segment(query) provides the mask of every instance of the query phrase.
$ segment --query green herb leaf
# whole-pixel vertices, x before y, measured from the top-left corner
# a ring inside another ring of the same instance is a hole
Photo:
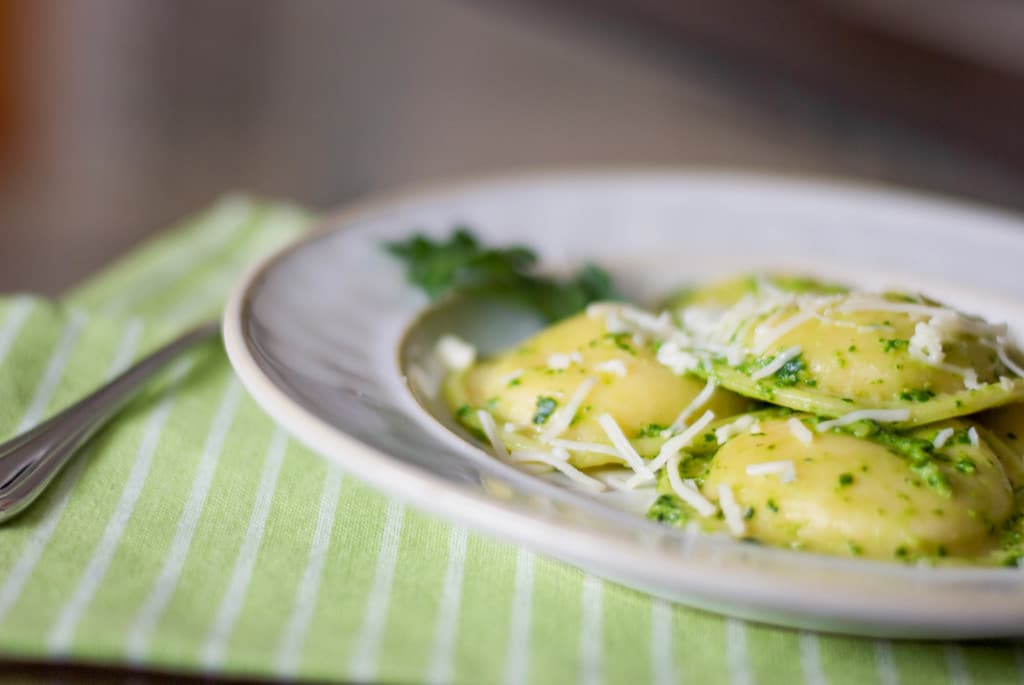
[[[899,399],[904,401],[919,402],[925,402],[930,400],[935,397],[935,392],[929,389],[923,388],[908,390],[899,393]]]
[[[667,426],[655,423],[650,423],[640,429],[637,435],[637,439],[660,437],[661,433],[667,429]]]
[[[537,262],[536,253],[522,246],[485,248],[467,228],[458,226],[447,240],[434,240],[419,233],[407,240],[387,243],[384,249],[405,263],[407,281],[423,290],[434,301],[449,292],[505,297],[524,303],[538,311],[549,321],[559,320],[580,311],[592,301],[611,299],[616,297],[610,277],[603,269],[591,264],[585,265],[578,274],[566,281],[530,275]]]
[[[673,525],[682,526],[689,518],[689,514],[679,505],[683,504],[674,496],[668,495],[660,495],[648,511],[646,517],[651,520],[668,523]]]
[[[886,353],[908,348],[909,340],[903,339],[878,339]]]
[[[955,465],[956,470],[965,474],[973,474],[978,470],[975,463],[971,458],[964,457],[957,461]]]
[[[533,424],[541,425],[545,424],[557,407],[558,403],[554,398],[543,396],[538,396],[536,404],[536,410],[532,420]]]
[[[802,358],[802,354],[787,361],[772,377],[777,387],[790,387],[797,384],[801,378],[801,374],[805,369],[805,364]]]

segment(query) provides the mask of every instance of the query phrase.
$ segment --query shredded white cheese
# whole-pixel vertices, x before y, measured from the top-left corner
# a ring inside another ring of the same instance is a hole
[[[937,432],[933,441],[933,446],[935,449],[939,449],[943,447],[954,434],[954,428],[948,427]]]
[[[805,425],[801,420],[795,417],[791,417],[788,421],[787,424],[791,433],[795,437],[805,446],[809,446],[813,441],[813,434]]]
[[[1024,370],[1010,358],[1006,350],[1006,340],[999,340],[996,349],[997,354],[1001,362],[1011,371],[1020,377],[1024,377]]]
[[[695,437],[702,432],[709,423],[714,419],[715,415],[713,411],[707,410],[700,418],[680,434],[669,439],[662,446],[657,457],[648,464],[649,468],[655,473],[666,464],[670,458],[678,453],[692,442]]]
[[[801,346],[792,346],[779,354],[768,364],[750,375],[751,379],[756,381],[773,375],[777,372],[787,363],[801,354],[802,350]]]
[[[491,414],[483,409],[477,411],[477,415],[484,433],[498,458],[504,461],[509,460],[509,454],[505,446],[499,438],[496,424]]]
[[[696,422],[681,433],[667,440],[662,446],[657,456],[646,465],[652,473],[657,473],[675,456],[679,455],[680,451],[691,443],[697,435],[701,433],[710,422],[715,418],[714,411],[708,410]],[[651,481],[654,477],[648,478],[638,474],[629,481],[630,486],[634,487]]]
[[[629,332],[630,326],[620,317],[616,313],[610,312],[605,315],[605,326],[607,333],[614,334]]]
[[[801,311],[792,315],[781,323],[769,328],[763,323],[754,329],[752,352],[759,355],[767,351],[770,346],[783,336],[804,323],[816,317],[816,311]]]
[[[636,307],[619,303],[602,302],[589,305],[587,309],[587,315],[592,318],[598,318],[604,315],[606,328],[609,333],[629,332],[642,337],[653,337],[665,340],[674,340],[688,342],[688,336],[673,325],[669,313],[663,312],[657,316]]]
[[[667,341],[660,346],[657,353],[657,361],[671,370],[676,374],[680,375],[693,370],[699,367],[700,361],[699,357],[692,353],[682,349],[680,345],[672,341]]]
[[[499,377],[499,381],[504,385],[508,384],[515,380],[519,379],[523,373],[523,369],[517,369],[512,372]]]
[[[612,359],[599,363],[594,367],[596,371],[616,374],[624,378],[627,374],[627,368],[624,362],[618,359]]]
[[[477,353],[476,348],[457,336],[451,334],[447,334],[439,338],[436,349],[437,355],[447,369],[454,371],[460,371],[464,370],[474,363]]]
[[[862,331],[884,330],[893,327],[878,325],[866,326],[830,317],[836,313],[864,312],[897,312],[913,318],[914,331],[908,343],[908,353],[916,360],[939,370],[962,377],[966,390],[981,388],[978,370],[947,363],[946,349],[963,335],[977,336],[979,343],[991,347],[998,352],[1000,361],[1015,374],[1024,378],[1024,367],[1007,354],[1008,327],[1004,324],[990,324],[980,319],[943,306],[912,302],[895,302],[880,294],[826,295],[799,295],[766,291],[755,295],[748,295],[729,308],[688,307],[681,312],[682,325],[692,337],[689,343],[683,342],[678,347],[668,346],[658,360],[678,373],[685,373],[706,362],[708,355],[724,356],[730,366],[737,366],[751,354],[762,355],[791,331],[810,320],[817,319],[828,325],[847,326]],[[759,381],[777,372],[797,352],[792,348],[750,377]],[[741,343],[749,339],[749,348]]]
[[[619,453],[620,457],[639,475],[646,478],[654,478],[654,474],[647,466],[643,460],[633,447],[613,417],[606,413],[598,417],[598,422]]]
[[[683,309],[680,313],[683,326],[697,336],[701,338],[707,338],[715,332],[724,312],[723,308],[706,306],[690,306]]]
[[[572,481],[593,492],[602,492],[607,489],[604,483],[585,474],[581,471],[568,463],[568,453],[557,448],[550,453],[537,450],[513,450],[510,457],[513,461],[522,462],[538,462],[552,467],[565,475]]]
[[[861,420],[870,420],[880,422],[893,422],[906,421],[910,416],[910,411],[905,409],[883,410],[879,410],[866,409],[851,412],[841,417],[819,423],[816,427],[816,432],[824,432],[836,427],[848,425]]]
[[[619,456],[619,452],[615,448],[605,444],[561,439],[557,438],[549,441],[552,446],[559,447],[575,452],[590,452],[610,455],[611,456]]]
[[[967,432],[968,437],[970,441],[971,446],[978,447],[980,442],[978,434],[976,428],[972,425]]]
[[[936,369],[962,376],[964,379],[965,388],[970,389],[975,389],[981,387],[975,370],[968,367],[963,367],[943,362],[936,362],[929,358],[924,352],[914,347],[909,347],[908,350],[912,358],[913,358]]]
[[[992,324],[988,323],[978,318],[963,314],[952,309],[948,309],[934,315],[931,320],[931,324],[939,328],[942,332],[954,335],[961,333],[966,333],[981,337],[996,337],[1005,336],[1009,330],[1006,323]]]
[[[746,526],[742,517],[742,513],[731,489],[726,483],[718,485],[719,503],[725,518],[726,523],[733,536],[740,537],[746,533]]]
[[[943,339],[939,328],[929,322],[918,322],[915,327],[915,331],[909,341],[908,350],[912,356],[933,364],[941,364],[945,358],[943,347]]]
[[[755,476],[778,475],[780,483],[788,483],[794,481],[796,477],[795,470],[795,463],[791,460],[781,460],[775,461],[763,462],[747,465],[745,471],[747,475]]]
[[[699,409],[709,402],[717,387],[715,381],[709,379],[702,390],[693,399],[680,413],[670,426],[669,431],[676,432],[682,430],[685,426],[688,418]]]
[[[755,419],[750,425],[748,431],[751,434],[757,434],[761,432],[761,425],[759,421]]]
[[[715,430],[715,436],[720,446],[733,437],[746,431],[753,425],[756,419],[749,415],[745,415],[730,423],[720,427]]]
[[[555,353],[550,355],[547,360],[547,365],[549,369],[556,370],[564,370],[569,368],[573,361],[568,354]]]
[[[999,376],[999,383],[1002,389],[1008,391],[1012,390],[1014,386],[1013,380],[1006,376]]]
[[[979,319],[942,306],[922,304],[892,302],[875,295],[852,296],[838,306],[836,310],[844,312],[865,311],[886,311],[902,313],[912,316],[926,317],[926,321],[918,321],[908,345],[908,352],[914,358],[937,369],[962,376],[967,390],[981,387],[976,370],[945,363],[944,344],[965,333],[978,336],[980,343],[992,347],[998,351],[1000,346],[994,345],[984,339],[994,337],[1001,343],[1008,329],[1006,324],[990,324]],[[1024,376],[1023,368],[1020,375]]]
[[[549,441],[559,436],[568,428],[585,399],[596,383],[596,379],[588,377],[579,384],[567,404],[555,413],[555,417],[551,417],[549,426],[540,437],[542,441]]]
[[[629,469],[621,469],[613,471],[600,471],[594,474],[594,477],[616,490],[623,491],[634,491],[638,488],[630,484],[633,476],[635,476],[634,472]],[[653,483],[648,483],[639,487],[647,489],[655,487]]]
[[[727,363],[731,366],[737,366],[746,358],[746,352],[742,345],[736,344],[725,347],[724,351]]]
[[[700,493],[696,487],[683,482],[679,473],[680,455],[676,453],[668,463],[668,476],[673,492],[694,509],[701,517],[707,517],[716,513],[717,507]]]

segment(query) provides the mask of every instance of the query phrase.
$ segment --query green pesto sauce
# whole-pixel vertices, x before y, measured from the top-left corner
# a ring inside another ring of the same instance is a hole
[[[914,402],[925,402],[932,399],[936,396],[935,392],[926,388],[920,388],[918,389],[906,390],[902,392],[898,396],[900,400]]]
[[[765,387],[770,392],[771,387],[780,388],[789,388],[801,383],[809,387],[817,387],[817,382],[807,371],[806,364],[801,354],[783,364],[772,376],[759,381],[758,385]],[[747,359],[737,367],[739,371],[749,376],[772,363],[776,357],[771,357]]]
[[[875,421],[863,420],[845,426],[832,428],[833,432],[845,433],[861,438],[870,440],[883,445],[893,452],[905,458],[912,471],[920,477],[932,490],[945,497],[952,496],[952,488],[948,478],[937,465],[934,444],[930,441],[908,435],[882,429]]]
[[[642,428],[637,434],[636,439],[651,438],[655,438],[660,437],[663,431],[667,430],[667,426],[655,423],[650,423]]]
[[[632,342],[632,334],[625,332],[619,333],[609,333],[604,336],[604,338],[612,341],[615,347],[628,353],[636,357],[636,351],[630,343]]]
[[[554,398],[543,396],[538,396],[536,404],[536,410],[532,418],[533,423],[539,425],[545,424],[558,406],[558,402]]]
[[[884,351],[888,353],[901,350],[907,349],[909,345],[909,340],[905,339],[879,339],[879,342],[882,346]]]
[[[690,508],[685,506],[681,500],[675,496],[665,494],[658,497],[647,512],[646,517],[651,520],[662,522],[682,527],[691,517],[691,512]]]

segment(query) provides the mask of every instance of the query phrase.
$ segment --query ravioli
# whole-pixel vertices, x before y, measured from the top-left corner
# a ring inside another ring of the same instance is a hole
[[[499,438],[509,450],[549,450],[554,446],[568,450],[570,464],[580,469],[622,461],[599,417],[608,414],[641,456],[656,453],[667,436],[662,434],[706,388],[706,382],[694,376],[679,376],[658,362],[650,340],[625,332],[608,332],[605,317],[580,314],[552,326],[514,348],[449,377],[445,385],[445,398],[463,424],[481,431],[479,411],[484,409],[493,419]],[[701,404],[699,411],[712,410],[716,416],[727,416],[748,410],[753,402],[723,389],[715,389]],[[583,393],[577,407],[570,406],[576,393]],[[566,440],[584,445],[567,446]],[[600,452],[585,446],[596,446]]]
[[[1007,339],[1006,326],[996,326],[915,295],[852,293],[839,295],[796,295],[746,296],[730,309],[709,316],[699,307],[684,309],[682,325],[693,336],[689,344],[673,344],[660,352],[660,358],[676,368],[704,376],[738,393],[783,406],[828,417],[841,416],[857,410],[885,410],[895,426],[911,426],[964,415],[1024,398],[1024,383],[1017,372],[1022,365],[1020,353]]]
[[[1015,403],[979,414],[976,418],[984,428],[988,442],[993,445],[1001,459],[1013,486],[1018,489],[1024,487],[1024,403]]]
[[[745,541],[828,554],[908,562],[921,559],[986,564],[1024,562],[1024,359],[1005,325],[995,325],[922,296],[903,293],[865,293],[799,275],[740,276],[675,295],[660,314],[622,303],[594,303],[583,313],[551,326],[519,346],[450,374],[444,385],[445,399],[460,422],[492,445],[500,458],[559,471],[579,486],[593,491],[657,486],[648,518],[679,526],[694,524],[709,532],[725,532]]]
[[[971,432],[973,424],[958,420],[937,423],[899,435],[872,430],[872,436],[858,437],[845,430],[815,431],[816,418],[798,413],[792,417],[762,417],[755,432],[743,431],[719,445],[711,458],[694,457],[681,465],[682,476],[696,478],[701,494],[723,511],[720,489],[727,488],[740,512],[744,538],[766,544],[846,556],[907,560],[925,557],[983,557],[1000,548],[1002,528],[1014,510],[1013,490],[1001,462],[989,445]],[[673,506],[687,510],[665,476],[658,485],[663,496],[652,510],[652,517],[666,519]],[[713,530],[727,527],[723,518],[703,518],[692,512],[674,517],[676,524],[693,518]],[[791,423],[798,420],[814,437],[801,439]],[[915,460],[914,451],[927,445],[926,458]]]

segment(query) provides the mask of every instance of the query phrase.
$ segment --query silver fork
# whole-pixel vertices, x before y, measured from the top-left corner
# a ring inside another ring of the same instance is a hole
[[[209,322],[192,329],[149,355],[92,393],[40,424],[0,445],[0,524],[20,513],[40,495],[59,472],[91,437],[122,409],[149,379],[172,361],[201,343],[219,335],[219,322]]]

